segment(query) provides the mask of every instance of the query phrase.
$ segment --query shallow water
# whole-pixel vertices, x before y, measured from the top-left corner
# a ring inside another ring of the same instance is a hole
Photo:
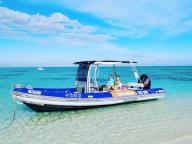
[[[11,97],[11,84],[16,83],[20,83],[26,85],[33,85],[33,87],[72,87],[74,84],[76,68],[68,68],[47,68],[43,71],[39,71],[35,68],[0,68],[0,144],[11,144],[15,143],[22,144],[29,143],[27,144],[50,143],[64,144],[104,143],[125,144],[129,143],[134,144],[158,144],[156,143],[169,144],[192,143],[192,67],[139,67],[138,70],[142,73],[146,73],[152,78],[153,87],[163,87],[166,91],[166,97],[160,100],[127,104],[102,108],[86,110],[65,112],[43,113],[38,113],[34,112],[22,104],[16,104],[16,115],[13,123],[12,124],[14,104]],[[120,68],[117,68],[118,72],[121,76],[122,81],[125,82],[132,79],[128,77],[131,71]],[[99,82],[103,83],[107,77],[107,73],[112,69],[108,68],[104,68],[99,71],[104,74],[100,76]]]

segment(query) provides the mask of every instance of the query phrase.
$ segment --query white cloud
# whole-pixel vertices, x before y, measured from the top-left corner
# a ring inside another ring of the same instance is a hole
[[[42,36],[49,37],[72,38],[70,39],[75,38],[86,39],[95,41],[96,40],[107,40],[111,38],[111,36],[110,35],[100,34],[94,34],[92,33],[96,32],[96,28],[91,26],[81,24],[81,23],[76,20],[73,20],[66,16],[60,13],[53,13],[52,15],[48,16],[41,15],[39,14],[31,15],[17,11],[14,11],[4,7],[0,7],[0,36],[3,37],[11,38],[15,38],[23,36],[25,37],[28,36],[28,37],[39,36],[39,38]]]
[[[107,56],[111,57],[111,55],[119,54],[123,54],[124,50],[114,44],[110,43],[110,40],[113,38],[109,35],[97,32],[97,28],[92,26],[86,25],[81,24],[79,21],[70,19],[70,18],[60,13],[54,13],[49,16],[40,15],[40,14],[31,15],[17,11],[14,11],[4,7],[0,7],[0,38],[13,39],[19,41],[23,46],[30,51],[33,49],[38,52],[44,50],[52,51],[56,54],[58,50],[64,51],[57,57],[65,57],[64,60],[71,59],[75,60],[78,59],[86,60],[85,59],[96,59],[100,58],[101,59]],[[79,52],[83,52],[84,54],[78,55]]]
[[[17,40],[24,43],[24,45],[30,45],[34,48],[39,49],[39,47],[55,49],[53,48],[61,49],[65,50],[65,57],[76,57],[76,55],[80,50],[91,55],[90,60],[94,57],[100,57],[108,55],[109,50],[110,51],[110,55],[117,52],[124,53],[124,50],[114,44],[110,43],[110,41],[113,37],[109,35],[98,32],[96,27],[81,24],[79,21],[71,19],[63,14],[59,13],[54,13],[49,16],[46,16],[38,14],[32,15],[9,9],[4,7],[0,7],[0,38],[13,39]],[[87,57],[89,56],[83,53],[82,58]],[[76,52],[75,54],[70,54]],[[78,56],[79,58],[82,56]]]
[[[91,14],[105,21],[114,26],[116,26],[124,29],[124,31],[127,31],[127,36],[135,38],[145,37],[154,29],[158,29],[164,34],[176,34],[171,27],[175,27],[180,33],[176,33],[180,34],[187,31],[192,29],[190,26],[184,31],[179,29],[184,26],[185,21],[192,19],[192,0],[169,0],[165,1],[159,0],[141,0],[137,1],[127,0],[123,0],[119,1],[115,0],[85,0],[74,1],[70,0],[58,1],[56,0],[56,3],[62,4],[62,5],[71,9]]]

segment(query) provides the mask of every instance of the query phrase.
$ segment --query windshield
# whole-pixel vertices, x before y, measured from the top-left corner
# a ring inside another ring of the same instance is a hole
[[[78,68],[77,75],[77,76],[76,80],[79,81],[85,81],[86,82],[87,81],[87,77],[90,65],[91,64],[80,64]]]
[[[129,67],[121,66],[117,66],[116,69],[115,75],[120,75],[118,76],[120,76],[120,79],[123,84],[127,84],[129,82],[134,82],[135,80],[135,79],[132,69]],[[97,81],[98,85],[105,85],[107,83],[109,76],[109,75],[113,75],[113,69],[114,71],[113,67],[100,67],[98,68],[97,77]],[[114,78],[115,81],[116,77],[116,76]]]

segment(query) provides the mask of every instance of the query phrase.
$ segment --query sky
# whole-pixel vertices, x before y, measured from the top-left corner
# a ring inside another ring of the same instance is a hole
[[[135,1],[131,0],[79,0],[0,0],[0,66],[4,67],[15,66],[67,66],[72,65],[74,61],[89,60],[127,60],[138,61],[139,65],[156,66],[169,66],[192,65],[192,1],[190,0],[139,0]]]

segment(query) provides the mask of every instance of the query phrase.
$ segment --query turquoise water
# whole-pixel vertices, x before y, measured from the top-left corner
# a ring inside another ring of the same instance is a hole
[[[65,67],[63,68],[47,68],[43,71],[39,71],[35,68],[0,68],[0,144],[11,144],[15,143],[22,144],[41,144],[45,143],[68,144],[84,144],[88,143],[93,144],[103,143],[108,144],[116,143],[123,144],[155,144],[159,143],[166,144],[192,143],[192,67],[139,67],[138,70],[142,73],[146,73],[151,77],[153,87],[163,87],[166,91],[166,97],[161,100],[121,105],[88,110],[64,112],[44,113],[35,113],[24,105],[20,104],[16,104],[16,115],[13,123],[12,124],[14,104],[11,97],[11,85],[14,83],[20,83],[26,85],[31,85],[34,87],[54,87],[58,88],[65,87],[74,87],[75,81],[76,68],[70,67]],[[135,79],[129,77],[131,71],[127,69],[122,69],[122,67],[118,67],[117,70],[120,75],[123,82],[131,81]],[[99,84],[101,84],[105,82],[107,75],[111,70],[110,68],[104,68],[100,70]]]

